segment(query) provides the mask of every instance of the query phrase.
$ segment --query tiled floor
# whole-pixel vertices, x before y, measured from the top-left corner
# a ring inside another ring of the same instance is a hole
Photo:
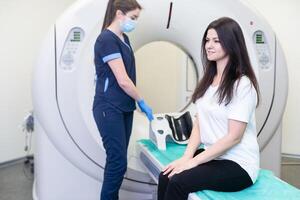
[[[0,167],[0,200],[32,200],[32,190],[33,176],[30,170],[30,165],[24,165],[22,160],[17,163],[5,166]],[[281,178],[285,181],[291,184],[300,189],[300,160],[298,159],[283,158],[282,171]]]
[[[21,160],[21,161],[12,165],[9,165],[4,167],[0,167],[0,200],[32,200],[32,192],[33,176],[31,172],[30,167],[29,165],[24,165],[24,160]]]
[[[282,161],[281,178],[282,179],[292,185],[300,189],[300,159],[287,158],[283,158]]]

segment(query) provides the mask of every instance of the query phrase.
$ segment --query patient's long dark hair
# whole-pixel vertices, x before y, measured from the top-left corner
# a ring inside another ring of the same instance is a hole
[[[102,31],[108,27],[113,21],[115,17],[116,11],[119,10],[123,12],[125,14],[130,11],[137,9],[142,9],[142,8],[139,3],[135,0],[109,0],[106,11],[102,27]]]
[[[257,80],[249,59],[248,52],[246,46],[245,40],[241,29],[238,23],[232,19],[227,17],[223,17],[216,20],[210,23],[207,28],[204,34],[202,41],[202,45],[201,52],[203,68],[204,73],[203,77],[197,86],[193,94],[192,98],[192,102],[195,103],[199,98],[203,96],[208,88],[212,83],[217,71],[216,61],[209,61],[207,58],[207,54],[205,48],[207,33],[209,29],[213,29],[217,32],[220,43],[224,50],[229,56],[229,60],[224,70],[222,75],[222,79],[218,91],[219,101],[220,105],[223,101],[227,106],[231,101],[233,96],[234,84],[235,82],[245,75],[249,78],[257,93],[258,98],[257,107],[259,103],[259,88]]]

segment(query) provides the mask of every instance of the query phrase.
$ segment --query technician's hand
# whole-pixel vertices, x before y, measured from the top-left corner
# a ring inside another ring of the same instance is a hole
[[[152,121],[154,119],[152,111],[152,109],[147,105],[143,99],[141,100],[140,100],[137,102],[139,107],[141,110],[141,111],[145,113],[149,121]]]

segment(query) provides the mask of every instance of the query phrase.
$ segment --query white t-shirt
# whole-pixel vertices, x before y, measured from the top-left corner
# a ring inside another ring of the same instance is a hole
[[[248,77],[244,76],[234,84],[233,97],[231,101],[226,107],[224,103],[219,104],[217,91],[218,87],[210,86],[204,95],[196,101],[197,111],[198,113],[201,141],[204,145],[204,148],[207,149],[228,133],[228,120],[231,119],[239,121],[246,122],[247,126],[242,139],[239,143],[217,158],[215,159],[224,159],[231,160],[239,164],[249,175],[254,183],[257,177],[259,168],[259,147],[257,141],[257,136],[255,116],[255,112],[257,101],[257,94],[255,89]]]

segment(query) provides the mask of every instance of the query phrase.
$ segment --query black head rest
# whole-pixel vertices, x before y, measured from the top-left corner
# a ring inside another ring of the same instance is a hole
[[[172,131],[173,139],[179,142],[187,141],[189,138],[190,137],[193,126],[193,124],[189,110],[182,115],[176,118],[174,116],[166,115],[165,116],[165,117],[167,120]]]

